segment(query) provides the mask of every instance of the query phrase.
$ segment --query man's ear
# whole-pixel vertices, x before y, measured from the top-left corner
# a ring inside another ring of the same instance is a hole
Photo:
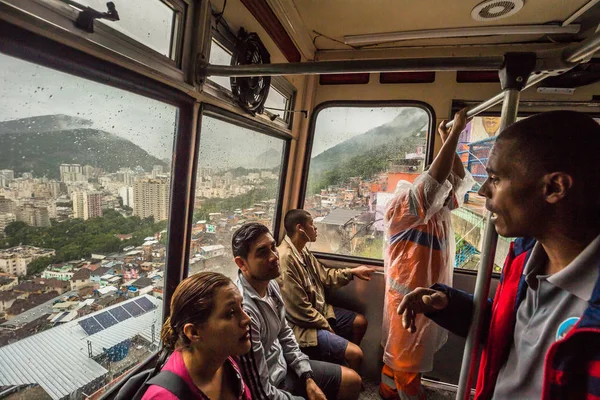
[[[562,172],[554,172],[545,175],[543,179],[544,185],[544,197],[547,202],[551,204],[555,204],[565,198],[573,186],[573,178],[569,174]]]
[[[238,267],[242,272],[245,272],[247,269],[247,264],[245,260],[241,257],[240,256],[236,256],[234,259],[234,261]]]

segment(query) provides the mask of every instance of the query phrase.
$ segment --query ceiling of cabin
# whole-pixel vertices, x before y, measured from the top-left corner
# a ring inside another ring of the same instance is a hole
[[[522,25],[556,23],[561,24],[590,0],[524,0],[524,7],[515,14],[503,19],[487,22],[475,21],[471,16],[471,10],[483,0],[462,0],[458,1],[436,0],[279,0],[279,4],[285,8],[295,7],[294,13],[300,17],[308,34],[313,38],[317,50],[349,49],[351,47],[343,43],[345,35],[369,34],[420,30],[490,26]],[[411,40],[366,46],[371,48],[378,47],[432,46],[470,44],[522,43],[527,42],[569,41],[581,38],[584,32],[595,29],[599,22],[600,3],[597,4],[573,23],[582,23],[582,29],[577,37],[566,35],[548,37],[548,35],[512,35],[471,38],[452,38]]]

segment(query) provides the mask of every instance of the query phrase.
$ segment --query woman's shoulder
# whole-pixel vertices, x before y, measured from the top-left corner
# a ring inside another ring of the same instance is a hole
[[[195,395],[194,398],[203,399],[205,398],[194,384],[188,372],[182,357],[181,352],[182,351],[176,350],[169,356],[169,358],[163,367],[161,371],[168,371],[173,373],[179,377],[186,384],[187,384],[191,392]],[[168,390],[160,386],[154,385],[150,385],[141,400],[178,400],[178,397]]]
[[[178,397],[166,389],[156,385],[150,385],[141,400],[179,400]]]

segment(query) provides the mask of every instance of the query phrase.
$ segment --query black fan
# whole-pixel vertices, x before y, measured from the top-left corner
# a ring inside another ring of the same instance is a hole
[[[267,98],[270,86],[271,76],[260,76],[258,77],[231,77],[230,80],[232,93],[236,101],[240,106],[253,115],[264,111],[264,104]],[[231,60],[231,65],[266,64],[270,63],[270,55],[256,33],[248,33],[241,29],[239,30],[237,46]]]

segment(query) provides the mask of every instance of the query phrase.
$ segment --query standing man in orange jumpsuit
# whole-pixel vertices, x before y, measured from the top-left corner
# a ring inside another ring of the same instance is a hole
[[[445,128],[446,121],[442,121],[438,128],[443,144],[431,167],[417,178],[413,184],[404,180],[398,183],[394,197],[385,208],[385,235],[386,245],[384,258],[386,285],[382,344],[384,348],[382,379],[380,395],[385,399],[420,400],[425,398],[421,382],[421,373],[431,371],[433,367],[433,355],[447,341],[447,332],[422,315],[417,316],[416,333],[412,334],[402,327],[402,317],[397,314],[396,310],[404,295],[418,287],[428,287],[437,281],[451,285],[455,254],[455,239],[451,224],[451,210],[460,206],[465,194],[474,184],[473,178],[465,170],[456,150],[460,134],[466,125],[466,108],[455,115],[454,124],[450,132]]]

